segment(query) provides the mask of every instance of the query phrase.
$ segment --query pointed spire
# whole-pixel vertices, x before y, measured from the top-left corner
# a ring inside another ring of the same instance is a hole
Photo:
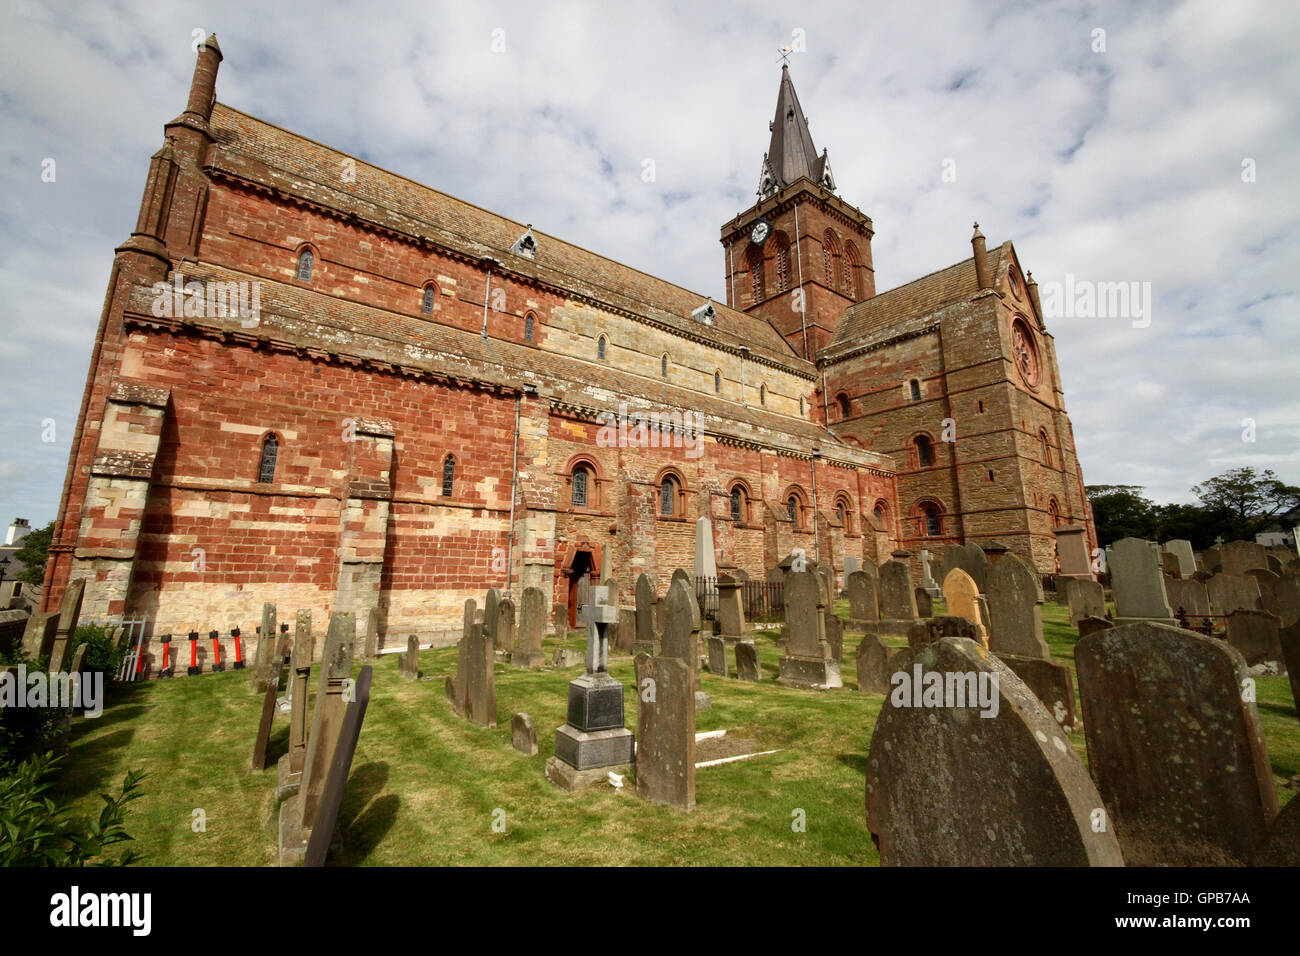
[[[834,189],[833,179],[829,174],[829,161],[825,151],[819,156],[812,141],[807,122],[794,89],[787,65],[783,64],[775,116],[770,126],[771,136],[769,149],[766,155],[759,190],[760,197],[764,198],[801,177],[805,177],[830,189]]]

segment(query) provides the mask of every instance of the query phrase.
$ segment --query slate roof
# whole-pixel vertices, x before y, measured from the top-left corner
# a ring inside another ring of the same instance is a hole
[[[816,184],[822,182],[826,163],[824,157],[818,155],[789,73],[788,66],[783,65],[775,115],[771,125],[771,136],[767,157],[767,167],[776,181],[776,189],[782,188],[805,176]]]
[[[636,311],[724,346],[747,345],[753,352],[809,374],[812,369],[766,319],[741,312],[714,301],[715,323],[710,327],[690,317],[709,298],[573,245],[533,227],[539,246],[533,260],[509,252],[528,226],[521,224],[216,102],[210,126],[218,146],[208,162],[211,169],[257,182],[321,204],[354,212],[379,225],[430,239],[476,259],[489,254],[514,271],[536,277],[566,289]],[[349,159],[356,175],[349,183],[340,174]]]

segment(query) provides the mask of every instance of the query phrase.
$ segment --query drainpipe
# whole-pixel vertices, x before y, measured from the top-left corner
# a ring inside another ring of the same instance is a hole
[[[730,287],[728,306],[732,308],[737,308],[736,303],[734,287],[734,257],[733,253],[734,245],[734,240],[728,244],[727,250]]]
[[[515,422],[513,435],[511,497],[507,557],[507,578],[505,596],[510,597],[513,577],[513,545],[515,537],[515,513],[518,484],[518,475],[517,462],[520,431],[519,427],[521,403],[524,394],[535,396],[538,388],[532,384],[524,386],[522,392],[516,392]]]
[[[498,264],[496,260],[490,257],[486,257],[482,260],[487,268],[487,273],[483,309],[483,316],[481,332],[481,338],[486,341],[488,338],[487,325],[488,327],[488,315],[489,301],[491,286],[491,278],[494,267]]]
[[[813,512],[813,522],[815,557],[820,569],[820,545],[818,521],[818,502],[815,465],[817,460],[821,455],[820,446],[814,446],[812,450],[812,457],[810,461],[812,484]]]
[[[741,376],[741,402],[743,406],[747,407],[747,402],[745,398],[745,368],[746,358],[750,351],[749,347],[741,344],[739,347],[741,362],[740,360]]]

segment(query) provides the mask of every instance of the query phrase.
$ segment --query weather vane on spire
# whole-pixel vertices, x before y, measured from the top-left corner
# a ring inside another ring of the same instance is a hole
[[[784,66],[788,66],[788,60],[789,56],[793,51],[793,47],[788,45],[779,48],[780,61],[782,62]]]

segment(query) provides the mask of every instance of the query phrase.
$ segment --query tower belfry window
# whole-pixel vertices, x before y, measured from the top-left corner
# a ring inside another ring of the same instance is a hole
[[[299,256],[297,272],[297,279],[304,281],[310,281],[312,275],[314,264],[314,257],[311,249],[304,249]]]
[[[263,444],[259,470],[259,483],[270,483],[274,481],[278,452],[278,442],[274,434],[267,436]]]

